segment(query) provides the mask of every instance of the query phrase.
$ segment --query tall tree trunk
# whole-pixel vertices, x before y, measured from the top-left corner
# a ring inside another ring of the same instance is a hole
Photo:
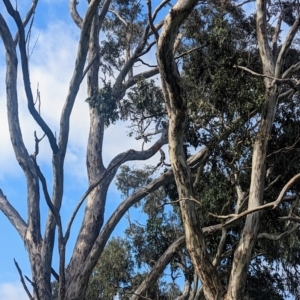
[[[180,24],[188,15],[198,1],[192,0],[179,0],[165,19],[163,30],[158,41],[157,57],[163,83],[163,90],[169,117],[169,153],[180,200],[180,206],[185,232],[186,244],[194,266],[203,284],[205,296],[207,300],[214,300],[221,299],[223,290],[216,268],[213,266],[205,245],[204,237],[196,211],[193,188],[191,178],[190,170],[187,164],[183,146],[183,138],[187,124],[187,100],[182,89],[179,75],[174,58],[173,47]]]
[[[266,91],[265,94],[265,101],[258,132],[255,141],[253,148],[252,161],[252,168],[248,207],[249,210],[262,205],[265,179],[265,167],[267,148],[275,115],[276,109],[277,96],[278,88],[276,84],[272,79],[265,77],[264,82]],[[244,291],[247,273],[253,250],[256,243],[260,220],[260,211],[247,216],[245,224],[240,237],[239,243],[235,251],[227,293],[225,299],[243,299]],[[271,77],[275,77],[275,64],[273,55],[268,43],[266,27],[266,1],[262,0],[257,0],[257,10],[256,23],[258,43],[262,62],[263,74]]]
[[[77,293],[80,286],[81,293],[87,286],[87,281],[81,279],[81,268],[95,241],[103,224],[105,200],[109,183],[105,181],[92,190],[88,198],[81,229],[76,242],[71,261],[68,267],[68,274],[69,278],[72,282],[68,289],[67,297],[72,297],[69,299],[79,299]],[[98,180],[105,171],[102,159],[102,153],[104,126],[104,120],[102,116],[98,114],[97,109],[90,107],[90,127],[87,151],[87,158],[86,158],[89,183],[91,185]],[[98,93],[99,86],[98,82],[99,70],[99,59],[94,59],[99,53],[99,17],[97,11],[94,18],[90,32],[89,51],[89,62],[94,61],[88,73],[87,79],[88,83],[88,96],[91,97]],[[80,284],[85,281],[84,287]],[[75,290],[74,286],[78,287]]]

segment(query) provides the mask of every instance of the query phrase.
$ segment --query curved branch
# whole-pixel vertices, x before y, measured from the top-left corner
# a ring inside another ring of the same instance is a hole
[[[141,151],[131,150],[130,149],[128,154],[121,162],[121,158],[128,152],[118,154],[115,158],[113,158],[108,167],[109,169],[113,165],[115,165],[116,170],[122,163],[129,161],[138,160],[146,160],[152,157],[163,145],[167,144],[168,140],[166,131],[164,131],[161,136],[159,140],[151,147],[147,150]]]
[[[77,10],[77,4],[78,4],[77,0],[70,0],[69,8],[70,12],[70,14],[75,24],[80,28],[82,27],[82,23],[83,21]]]
[[[156,17],[159,12],[164,6],[170,2],[170,0],[165,0],[161,2],[155,9],[152,16],[152,21],[154,21]],[[156,26],[156,30],[158,30],[157,28]]]
[[[83,273],[89,273],[90,270],[92,270],[104,248],[106,243],[114,229],[129,208],[149,194],[168,182],[173,178],[173,174],[172,170],[169,170],[153,181],[149,184],[142,188],[136,191],[130,196],[121,203],[106,223],[96,240],[88,257],[87,257],[83,271]],[[197,153],[189,158],[187,162],[191,166],[197,165],[202,159],[206,156],[208,151],[207,148],[203,148]],[[222,228],[222,224],[218,225],[211,226],[206,229],[207,233],[213,232]]]
[[[295,64],[290,67],[283,73],[282,78],[284,79],[296,72],[300,69],[300,62],[299,62]]]
[[[110,167],[106,169],[106,170],[99,180],[98,180],[87,189],[87,190],[81,198],[76,207],[73,213],[67,226],[66,233],[64,239],[64,244],[66,244],[69,238],[71,227],[76,215],[79,210],[81,206],[84,201],[94,188],[98,186],[105,178],[110,172],[110,171],[118,165],[122,164],[126,156],[129,155],[130,151],[129,151],[124,154],[124,155],[120,160]]]
[[[185,238],[186,237],[182,236],[177,239],[177,240],[173,242],[159,259],[154,266],[146,278],[141,284],[135,292],[135,294],[139,295],[145,293],[150,286],[155,283],[164,270],[171,260],[174,255],[178,250],[184,246],[185,242]],[[217,231],[221,230],[222,226],[222,224],[218,224],[218,225],[206,227],[202,228],[202,231],[205,236],[211,235]],[[130,299],[133,300],[139,300],[138,296],[134,296]]]
[[[181,235],[176,241],[172,243],[164,253],[155,264],[152,269],[150,273],[148,274],[146,278],[135,291],[133,297],[132,295],[131,300],[136,300],[140,299],[138,295],[143,295],[147,290],[150,286],[152,284],[156,282],[161,275],[164,270],[171,260],[176,252],[182,247],[184,246],[185,242],[185,237]]]
[[[28,197],[27,195],[28,209],[28,226],[29,232],[36,236],[32,236],[32,241],[39,242],[40,238],[40,226],[39,203],[39,191],[38,180],[32,160],[28,153],[23,141],[19,120],[18,111],[17,77],[17,68],[18,62],[13,39],[6,23],[1,14],[0,15],[0,32],[6,51],[6,63],[7,67],[6,74],[6,87],[7,107],[8,121],[10,137],[16,158],[26,177],[27,185],[27,189]]]
[[[28,60],[26,52],[26,47],[25,32],[23,24],[20,15],[18,11],[14,10],[9,0],[3,0],[4,3],[8,12],[13,18],[18,28],[19,36],[19,46],[21,58],[21,62],[23,78],[24,85],[27,101],[28,108],[31,115],[47,136],[52,150],[55,155],[58,151],[58,148],[54,134],[35,108],[33,95],[31,88],[29,72]]]
[[[259,211],[266,209],[274,209],[278,207],[280,203],[284,200],[284,196],[288,190],[292,187],[292,185],[300,179],[300,173],[299,173],[289,180],[287,184],[283,187],[279,195],[275,201],[259,206],[256,207],[252,209],[247,210],[237,215],[235,214],[230,214],[226,216],[218,216],[211,214],[212,215],[218,218],[225,219],[232,217],[234,217],[223,225],[226,227],[234,222],[235,222],[241,218],[254,212]]]

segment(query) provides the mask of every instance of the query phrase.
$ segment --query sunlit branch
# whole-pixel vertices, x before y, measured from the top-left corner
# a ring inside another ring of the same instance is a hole
[[[126,28],[128,26],[127,22],[119,15],[121,14],[118,14],[115,10],[111,9],[108,10],[108,11],[114,14],[125,26]]]

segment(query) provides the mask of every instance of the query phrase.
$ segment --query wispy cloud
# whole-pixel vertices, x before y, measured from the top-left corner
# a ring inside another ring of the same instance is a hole
[[[13,300],[28,299],[28,297],[21,283],[17,282],[1,282],[0,285],[0,299],[7,300]]]

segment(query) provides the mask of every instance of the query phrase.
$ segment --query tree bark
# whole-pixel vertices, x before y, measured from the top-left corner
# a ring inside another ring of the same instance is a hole
[[[190,13],[197,1],[191,0],[179,0],[165,19],[163,29],[158,41],[157,52],[158,62],[163,83],[162,85],[169,118],[169,153],[180,200],[181,213],[185,230],[186,244],[194,266],[204,287],[205,297],[209,300],[214,300],[221,299],[223,292],[223,288],[216,269],[213,265],[206,249],[203,232],[201,229],[195,206],[194,195],[191,178],[190,170],[186,162],[183,144],[183,137],[186,129],[187,121],[187,100],[182,89],[179,75],[174,58],[173,49],[175,40],[180,24]]]

